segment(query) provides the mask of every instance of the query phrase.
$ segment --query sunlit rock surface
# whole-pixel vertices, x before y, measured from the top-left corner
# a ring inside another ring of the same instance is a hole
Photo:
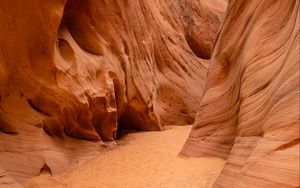
[[[181,152],[182,155],[195,156],[209,156],[226,158],[227,162],[221,174],[215,183],[214,187],[238,188],[243,187],[299,187],[299,0],[274,0],[256,1],[230,0],[228,6],[227,15],[212,56],[212,60],[204,95],[197,113],[194,125],[187,141]]]

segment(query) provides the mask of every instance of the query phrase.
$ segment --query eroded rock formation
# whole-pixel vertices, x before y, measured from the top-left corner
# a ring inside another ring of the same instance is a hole
[[[221,174],[215,183],[213,187],[226,187],[230,188],[251,187],[299,187],[299,0],[270,0],[260,1],[230,0],[229,4],[226,19],[214,50],[204,95],[197,113],[194,125],[189,137],[181,153],[182,155],[197,156],[210,156],[226,158],[227,162]]]
[[[159,130],[166,124],[189,124],[193,122],[196,109],[200,101],[207,76],[208,63],[205,59],[209,58],[222,22],[227,1],[218,0],[208,1],[178,0],[174,1],[149,0],[129,1],[87,0],[83,1],[69,0],[21,0],[11,1],[5,0],[0,2],[0,39],[1,43],[0,50],[0,159],[1,167],[0,182],[11,185],[13,177],[20,182],[27,178],[38,175],[46,166],[54,175],[66,169],[79,157],[94,151],[102,151],[104,146],[102,140],[115,140],[119,127],[146,130]]]

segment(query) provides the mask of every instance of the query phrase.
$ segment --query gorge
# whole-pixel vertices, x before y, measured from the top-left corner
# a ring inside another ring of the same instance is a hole
[[[59,176],[66,172],[83,158],[106,155],[113,148],[119,148],[126,131],[137,131],[147,136],[130,142],[140,142],[149,135],[143,131],[159,131],[180,134],[181,127],[169,130],[173,125],[182,126],[193,125],[190,133],[182,147],[180,142],[169,142],[170,147],[174,144],[181,158],[201,158],[213,157],[222,169],[212,184],[202,186],[223,187],[299,187],[299,15],[299,0],[248,0],[114,0],[87,0],[83,1],[71,0],[18,0],[14,1],[2,0],[0,4],[0,42],[0,187],[22,187],[26,181],[38,176],[46,171],[53,176]],[[194,182],[201,181],[191,176],[198,171],[191,171],[189,176]],[[186,187],[196,187],[201,185],[188,183]],[[154,136],[157,132],[153,132],[153,143],[160,138]],[[220,159],[225,159],[224,169],[221,164]],[[141,187],[141,184],[127,186]],[[95,187],[107,187],[102,184]],[[169,139],[177,139],[176,135]]]

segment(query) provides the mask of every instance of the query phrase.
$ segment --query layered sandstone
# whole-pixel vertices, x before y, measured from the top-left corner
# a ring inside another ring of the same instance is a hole
[[[102,151],[105,146],[102,140],[115,140],[119,128],[127,128],[145,130],[161,130],[164,125],[173,124],[189,124],[193,122],[194,116],[202,95],[209,64],[206,59],[210,57],[223,17],[227,2],[222,0],[206,1],[179,0],[173,1],[149,0],[129,1],[87,0],[83,1],[69,0],[16,0],[16,1],[0,1],[0,39],[1,43],[0,50],[0,159],[1,167],[0,182],[10,186],[16,180],[21,182],[27,178],[35,176],[45,169],[54,174],[64,171],[78,158],[96,151]]]
[[[190,135],[181,153],[182,155],[197,156],[209,156],[226,158],[227,162],[221,174],[215,183],[213,187],[226,187],[230,188],[251,187],[299,187],[299,0],[274,0],[256,1],[230,0],[226,18],[213,53],[207,82],[202,100]]]

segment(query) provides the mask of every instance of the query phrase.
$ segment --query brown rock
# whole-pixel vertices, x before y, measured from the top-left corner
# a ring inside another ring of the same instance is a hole
[[[197,57],[209,58],[220,26],[226,5],[225,1],[218,0],[211,2],[197,2],[189,0],[163,1],[153,0],[127,1],[113,1],[39,0],[0,1],[0,42],[0,162],[7,174],[18,182],[37,175],[46,168],[53,174],[61,172],[69,167],[79,157],[89,154],[93,151],[102,151],[104,147],[102,140],[115,140],[119,127],[126,128],[148,130],[160,130],[165,124],[192,124],[195,112],[201,98],[207,73],[208,62]],[[205,28],[205,32],[197,33],[198,28]]]
[[[197,156],[210,156],[227,158],[227,162],[221,174],[215,183],[213,187],[226,187],[230,188],[251,187],[299,187],[299,0],[289,0],[283,1],[277,0],[255,1],[231,0],[229,4],[227,16],[223,27],[214,50],[206,87],[194,125],[189,137],[181,152],[182,155]]]

